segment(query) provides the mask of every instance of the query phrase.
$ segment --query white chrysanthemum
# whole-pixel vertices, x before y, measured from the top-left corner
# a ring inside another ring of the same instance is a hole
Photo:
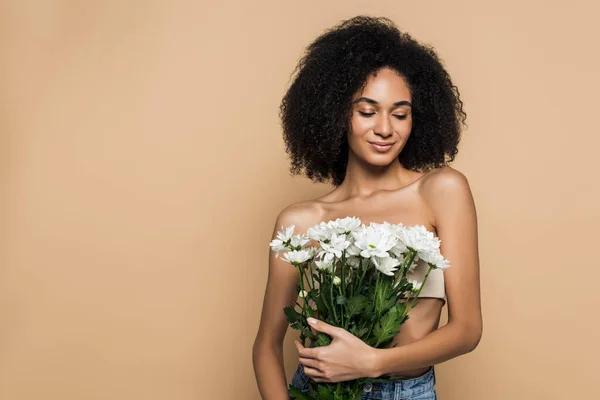
[[[417,280],[411,280],[409,281],[412,285],[413,289],[412,289],[415,293],[420,290],[421,286],[422,286],[422,282],[418,282]]]
[[[289,226],[284,231],[284,227],[282,225],[282,231],[278,232],[277,236],[277,240],[278,239],[284,242],[289,240],[292,236],[295,228],[295,224],[293,224]]]
[[[419,254],[422,260],[428,263],[434,264],[436,266],[435,268],[443,270],[447,269],[451,267],[448,260],[443,257],[439,250],[432,251],[420,252]]]
[[[393,254],[393,255],[397,257],[401,257],[405,253],[406,253],[408,249],[404,242],[401,239],[400,233],[404,228],[402,223],[396,224],[390,224],[385,221],[382,225],[396,240],[396,244],[391,248],[389,252]]]
[[[413,262],[408,266],[407,271],[409,273],[415,272],[414,271],[418,265],[418,262],[415,262],[413,259]]]
[[[373,263],[377,269],[381,272],[386,275],[393,276],[395,271],[397,270],[397,266],[401,264],[396,258],[392,257],[380,257],[374,256],[370,259],[372,259]]]
[[[342,219],[338,218],[331,224],[337,233],[340,234],[349,233],[357,229],[361,224],[361,220],[356,217],[346,217]]]
[[[397,223],[399,224],[389,224],[389,230],[396,235],[398,235],[401,230],[404,229],[404,225],[401,223]]]
[[[332,253],[330,253],[323,251],[322,248],[320,253],[319,253],[317,258],[326,263],[331,264],[335,261],[335,255]]]
[[[307,261],[311,259],[314,255],[314,250],[308,250],[304,249],[302,250],[294,250],[288,251],[284,254],[283,259],[287,262],[291,264],[299,264]]]
[[[282,230],[277,233],[277,238],[271,241],[270,244],[272,250],[276,252],[276,257],[278,257],[280,252],[291,249],[286,244],[292,237],[295,225],[291,225],[286,228],[282,226]]]
[[[390,231],[393,229],[391,224],[386,221],[385,221],[381,223],[374,222],[370,222],[369,225],[369,226],[374,228],[377,229],[382,229],[386,231]]]
[[[281,240],[276,239],[270,242],[270,244],[272,251],[275,251],[275,256],[278,257],[280,252],[288,250],[290,250],[290,248],[284,245]]]
[[[308,294],[308,292],[304,290],[301,290],[298,295],[301,298],[306,298],[306,297]]]
[[[360,259],[357,257],[351,256],[346,259],[346,264],[352,268],[359,268],[360,266]]]
[[[333,228],[328,223],[322,222],[308,229],[307,233],[309,239],[321,242],[323,242],[330,239],[333,232]]]
[[[333,260],[329,260],[325,259],[326,260],[315,260],[315,264],[318,269],[329,273],[333,272]]]
[[[407,252],[408,250],[407,246],[400,240],[397,240],[396,245],[390,249],[390,254],[391,252],[394,256],[399,257],[403,254]]]
[[[340,259],[342,256],[342,252],[349,247],[350,243],[347,239],[346,235],[342,234],[338,236],[336,233],[332,233],[331,239],[329,243],[321,243],[321,248],[322,246],[323,251],[328,253],[333,254]]]
[[[316,257],[322,250],[319,247],[311,246],[304,249],[309,252],[310,256],[310,259],[312,259]]]
[[[354,243],[351,242],[349,247],[346,250],[346,254],[349,256],[359,256],[361,252],[361,249],[357,247]]]
[[[397,244],[397,238],[390,232],[389,223],[387,227],[383,224],[372,224],[366,228],[364,225],[352,234],[355,239],[355,245],[361,250],[360,255],[365,258],[369,258],[373,256],[382,257],[389,257],[388,251]]]
[[[299,234],[292,236],[290,239],[290,248],[294,249],[299,250],[306,244],[310,241],[309,240],[308,237],[304,234]]]
[[[333,279],[333,283],[335,286],[339,286],[341,283],[341,278],[337,276],[336,275]]]
[[[420,253],[432,251],[440,249],[440,239],[434,236],[433,232],[429,231],[422,225],[418,225],[416,226],[405,227],[398,232],[398,237],[404,244]]]

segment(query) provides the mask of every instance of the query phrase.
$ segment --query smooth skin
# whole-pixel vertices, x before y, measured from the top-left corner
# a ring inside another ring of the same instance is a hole
[[[366,226],[371,222],[402,223],[406,225],[423,225],[440,239],[442,253],[452,267],[444,271],[448,311],[448,323],[438,329],[444,299],[422,298],[388,348],[378,349],[369,346],[347,331],[317,320],[312,329],[329,334],[333,339],[331,345],[315,348],[306,348],[296,339],[299,362],[304,365],[306,374],[317,382],[335,382],[363,377],[376,377],[384,375],[415,377],[424,374],[430,367],[474,350],[482,335],[477,219],[473,197],[466,177],[454,168],[447,166],[425,172],[416,172],[403,168],[397,159],[410,135],[412,126],[411,95],[404,79],[393,70],[385,67],[369,78],[364,89],[353,96],[347,172],[343,183],[321,198],[292,204],[280,212],[275,222],[272,239],[283,226],[295,225],[295,233],[306,233],[309,228],[320,222],[356,215]],[[298,296],[296,292],[298,277],[294,267],[269,252],[269,272],[259,328],[253,347],[253,363],[258,386],[264,400],[289,400],[283,361],[283,342],[288,326],[283,308],[294,303]],[[393,142],[392,148],[384,153],[377,152],[371,145],[372,141]]]

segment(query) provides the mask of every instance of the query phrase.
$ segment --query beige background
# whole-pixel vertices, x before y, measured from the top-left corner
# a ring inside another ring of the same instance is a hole
[[[484,321],[484,336],[476,352],[437,366],[440,400],[600,399],[597,381],[599,284],[597,242],[600,221],[598,175],[600,67],[598,9],[594,1],[362,1],[107,1],[10,1],[0,2],[0,235],[0,398],[8,400],[133,399],[259,399],[251,364],[251,347],[256,332],[267,273],[268,242],[277,212],[289,203],[317,196],[330,189],[289,174],[276,111],[290,74],[304,47],[327,27],[359,13],[388,16],[420,40],[435,45],[461,91],[470,123],[454,166],[468,176],[478,208]],[[288,378],[296,364],[292,330],[285,339]]]

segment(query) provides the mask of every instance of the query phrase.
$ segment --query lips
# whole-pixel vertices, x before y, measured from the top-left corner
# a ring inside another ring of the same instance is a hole
[[[374,142],[369,142],[370,144],[376,151],[381,153],[386,152],[390,149],[394,143],[395,142],[383,142],[378,141]]]
[[[387,142],[376,141],[372,142],[369,142],[369,143],[381,146],[390,146],[394,144],[394,142]]]

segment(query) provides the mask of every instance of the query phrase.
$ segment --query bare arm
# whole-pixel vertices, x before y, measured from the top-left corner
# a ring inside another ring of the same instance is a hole
[[[298,282],[298,275],[295,268],[275,255],[269,247],[269,270],[258,332],[253,347],[253,365],[258,387],[262,398],[266,400],[288,400],[289,398],[283,360],[283,342],[288,326],[288,322],[283,311],[284,307],[294,304],[298,296],[296,289]],[[296,227],[293,234],[304,233],[308,227],[302,223],[302,219],[307,217],[301,206],[292,205],[281,212],[277,218],[273,231],[272,239],[276,238],[277,231],[281,230],[282,224],[285,228],[293,223]]]
[[[476,349],[482,334],[482,320],[480,298],[478,240],[476,210],[467,179],[463,174],[446,166],[423,187],[424,194],[434,214],[436,230],[441,241],[441,251],[452,267],[444,271],[449,316],[447,324],[417,341],[394,348],[377,349],[374,376],[378,376],[395,371],[416,369],[438,364]]]

